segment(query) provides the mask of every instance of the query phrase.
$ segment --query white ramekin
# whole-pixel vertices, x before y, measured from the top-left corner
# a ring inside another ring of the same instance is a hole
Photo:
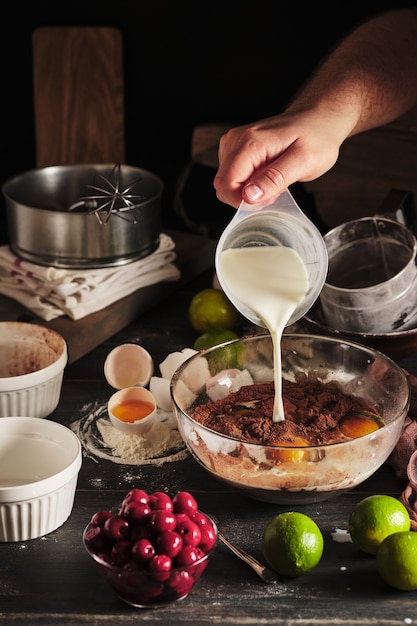
[[[35,417],[45,417],[51,414],[58,405],[61,392],[64,369],[68,360],[67,345],[64,338],[54,330],[36,324],[16,322],[0,322],[0,417],[27,415]]]
[[[45,535],[57,529],[67,520],[72,511],[78,475],[82,462],[82,451],[81,444],[75,433],[65,426],[56,422],[41,418],[15,416],[0,418],[0,542],[11,542],[24,541]]]

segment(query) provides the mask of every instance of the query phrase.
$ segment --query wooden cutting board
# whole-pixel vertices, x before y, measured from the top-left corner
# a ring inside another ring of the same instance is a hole
[[[68,345],[69,363],[76,361],[113,335],[128,325],[153,306],[171,294],[184,284],[197,276],[214,265],[215,241],[198,235],[168,229],[164,231],[175,241],[176,259],[175,263],[181,272],[181,280],[173,282],[163,282],[140,289],[128,296],[99,311],[79,320],[73,320],[65,316],[46,322],[16,301],[0,295],[0,321],[22,321],[40,324],[58,331],[66,340]]]

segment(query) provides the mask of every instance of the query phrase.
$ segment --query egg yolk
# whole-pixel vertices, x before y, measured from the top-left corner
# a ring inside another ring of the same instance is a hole
[[[378,416],[374,415],[360,414],[347,414],[339,424],[340,431],[347,437],[352,439],[361,437],[379,429],[382,425],[377,422]]]
[[[134,401],[129,401],[118,404],[111,408],[111,411],[116,418],[123,422],[132,423],[142,419],[146,417],[154,411],[154,407],[151,403]]]

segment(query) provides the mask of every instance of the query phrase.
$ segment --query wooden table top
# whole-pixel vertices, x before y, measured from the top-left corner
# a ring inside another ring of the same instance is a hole
[[[186,599],[170,606],[154,610],[136,609],[122,602],[99,575],[83,547],[81,539],[84,528],[95,511],[116,507],[130,488],[139,487],[148,491],[165,490],[172,494],[179,490],[188,490],[195,495],[202,510],[214,515],[220,528],[229,538],[262,561],[261,537],[266,524],[276,515],[290,507],[258,502],[233,491],[207,474],[186,452],[183,458],[145,465],[118,464],[91,454],[85,454],[79,476],[73,511],[66,523],[48,535],[31,541],[0,544],[0,624],[27,625],[125,625],[143,622],[150,624],[235,624],[260,625],[266,624],[299,625],[397,625],[417,623],[417,592],[400,592],[386,586],[378,575],[374,558],[360,553],[351,543],[339,543],[333,540],[332,533],[336,528],[346,529],[350,512],[357,501],[372,493],[400,494],[405,485],[396,479],[390,467],[384,466],[363,484],[350,492],[326,501],[295,507],[318,522],[324,536],[325,546],[322,560],[314,570],[296,579],[281,578],[276,585],[266,585],[224,546],[219,543],[201,580]],[[150,351],[156,366],[171,352],[191,346],[196,336],[189,323],[187,313],[189,302],[197,291],[211,285],[213,273],[211,269],[180,288],[131,324],[75,362],[67,366],[59,406],[49,418],[70,426],[80,423],[106,402],[112,392],[103,375],[103,363],[110,350],[122,342],[138,342]],[[408,370],[417,375],[417,358],[409,357],[406,364]],[[243,320],[240,333],[248,331]]]

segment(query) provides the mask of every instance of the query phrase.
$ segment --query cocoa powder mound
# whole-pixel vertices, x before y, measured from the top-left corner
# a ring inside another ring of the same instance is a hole
[[[194,419],[208,428],[239,440],[251,443],[261,443],[271,445],[323,445],[346,439],[339,430],[339,421],[351,412],[373,411],[361,399],[345,394],[340,384],[335,381],[324,383],[316,378],[300,373],[294,382],[283,378],[282,394],[285,419],[277,422],[272,420],[275,390],[273,382],[244,386],[220,400],[206,402],[193,408],[191,414]]]

